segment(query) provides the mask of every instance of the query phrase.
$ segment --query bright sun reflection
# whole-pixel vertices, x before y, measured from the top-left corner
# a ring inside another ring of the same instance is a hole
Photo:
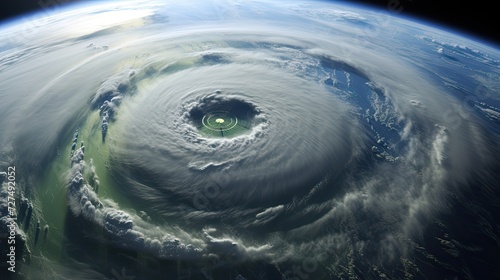
[[[98,31],[104,29],[125,23],[131,21],[139,19],[153,14],[153,10],[121,10],[112,11],[96,14],[88,15],[82,18],[75,26],[78,26],[78,28],[72,28],[71,35],[79,35],[90,34]]]

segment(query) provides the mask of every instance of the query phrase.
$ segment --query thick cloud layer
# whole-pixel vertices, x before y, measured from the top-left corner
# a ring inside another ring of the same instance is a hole
[[[487,211],[462,198],[472,190],[479,189],[469,200],[493,199],[498,180],[492,171],[498,166],[498,103],[499,52],[438,31],[401,20],[392,30],[373,13],[288,3],[281,3],[282,12],[261,1],[250,6],[222,3],[196,5],[204,21],[183,16],[184,4],[148,4],[141,11],[148,16],[87,34],[67,34],[51,43],[38,38],[39,47],[29,47],[29,41],[22,42],[0,60],[0,109],[5,116],[0,123],[0,155],[7,154],[24,167],[38,167],[23,179],[20,191],[48,176],[45,169],[60,173],[68,195],[64,198],[76,220],[98,227],[107,238],[86,237],[111,246],[149,254],[161,260],[179,260],[205,264],[217,260],[217,266],[238,265],[249,262],[273,264],[283,277],[311,276],[357,277],[368,272],[381,278],[425,274],[422,263],[443,264],[430,248],[421,245],[428,234],[446,246],[446,252],[458,258],[459,252],[470,251],[462,239],[453,243],[448,231],[462,217],[442,218],[458,207],[481,221],[488,239],[499,240],[492,215],[478,215]],[[205,134],[195,119],[210,111],[230,111],[235,103],[250,113],[243,132],[232,137]],[[467,270],[451,260],[448,270]],[[241,22],[241,17],[252,22],[251,28]],[[70,157],[61,158],[62,151],[70,151]],[[46,68],[38,78],[37,66]],[[436,227],[446,233],[435,237]],[[37,188],[25,190],[35,197]],[[303,272],[292,270],[298,263]],[[472,46],[456,44],[457,39]],[[71,20],[61,15],[62,22]]]
[[[330,94],[322,86],[307,80],[289,76],[284,72],[275,74],[264,67],[251,65],[230,65],[187,70],[167,77],[151,91],[147,98],[134,104],[124,129],[124,150],[117,151],[115,166],[119,176],[123,177],[119,170],[121,162],[130,163],[130,168],[139,168],[144,172],[143,176],[151,180],[149,174],[159,174],[152,180],[158,180],[155,187],[158,191],[188,197],[214,183],[210,175],[227,177],[231,184],[217,195],[215,203],[222,206],[226,202],[229,206],[274,203],[296,192],[304,192],[303,187],[310,188],[330,173],[338,172],[351,158],[356,156],[362,147],[359,134],[364,129],[347,118],[347,105]],[[240,99],[254,105],[260,113],[249,134],[231,138],[214,138],[203,136],[188,120],[189,109],[208,97],[218,102]],[[138,189],[137,193],[147,199],[148,193]],[[319,168],[308,168],[316,164]],[[149,161],[140,161],[146,157]],[[199,77],[193,82],[193,77]]]

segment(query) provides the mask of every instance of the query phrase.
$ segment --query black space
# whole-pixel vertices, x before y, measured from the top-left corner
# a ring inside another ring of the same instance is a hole
[[[55,11],[59,8],[69,4],[73,2],[89,2],[91,1],[77,0],[14,0],[16,1],[8,0],[2,0],[0,3],[0,20],[7,20],[28,13],[40,10],[48,9],[50,11]]]
[[[454,32],[471,35],[479,39],[491,42],[500,45],[500,33],[498,27],[499,10],[495,7],[495,2],[491,1],[475,1],[427,0],[367,0],[345,1],[345,0],[340,3],[355,3],[373,6],[379,9],[388,10],[391,4],[398,8],[403,7],[399,15],[406,17],[410,17],[429,22],[442,26]]]
[[[404,16],[410,16],[433,22],[455,30],[459,32],[472,35],[480,39],[490,41],[500,46],[500,37],[498,29],[498,11],[495,7],[495,1],[468,1],[466,2],[446,0],[435,1],[427,0],[356,0],[350,1],[344,0],[337,2],[346,3],[355,3],[371,5],[379,9],[386,9],[391,2],[398,2],[403,8],[400,14]],[[84,0],[3,0],[0,4],[0,20],[8,19],[30,12],[46,8],[51,9],[57,8],[72,2],[89,2]]]

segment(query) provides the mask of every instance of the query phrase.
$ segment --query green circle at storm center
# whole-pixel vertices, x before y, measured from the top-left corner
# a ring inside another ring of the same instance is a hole
[[[208,100],[201,102],[200,106],[192,109],[189,114],[193,125],[197,128],[198,132],[203,136],[219,138],[230,138],[250,133],[254,124],[254,119],[258,114],[258,112],[252,104],[236,99],[231,99],[229,100]]]
[[[211,112],[203,116],[202,121],[203,126],[211,130],[218,131],[227,131],[232,129],[236,127],[238,123],[238,119],[231,112],[227,111],[214,111],[216,112]]]

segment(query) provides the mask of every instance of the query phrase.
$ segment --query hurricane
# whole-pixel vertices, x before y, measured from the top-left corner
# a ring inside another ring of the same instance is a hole
[[[0,29],[0,117],[0,160],[2,188],[2,228],[15,234],[15,279],[471,279],[500,276],[495,260],[500,256],[499,205],[499,95],[500,57],[498,49],[405,19],[352,6],[315,2],[175,2],[132,1],[87,4],[53,14],[18,38],[13,35],[21,25]],[[9,196],[16,200],[15,214],[9,210]]]

